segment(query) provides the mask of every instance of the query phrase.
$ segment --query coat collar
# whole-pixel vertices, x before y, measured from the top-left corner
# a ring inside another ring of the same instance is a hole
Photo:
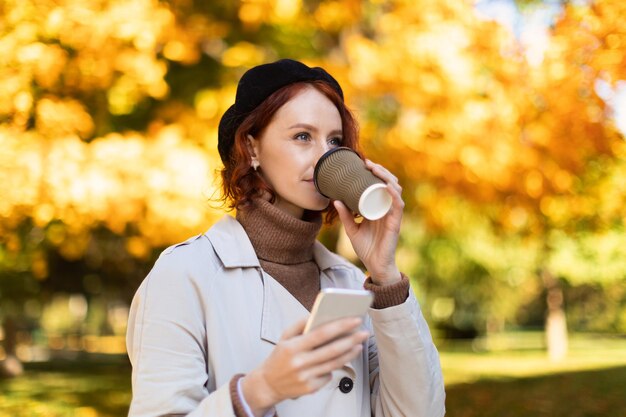
[[[296,321],[307,317],[310,313],[303,305],[275,280],[261,269],[260,264],[252,245],[245,231],[239,222],[231,216],[226,215],[204,234],[210,240],[215,251],[225,268],[258,268],[263,284],[263,305],[261,315],[260,339],[273,344],[277,344],[284,331]],[[347,268],[352,266],[347,261],[325,248],[320,242],[316,241],[314,248],[314,258],[321,271],[321,284],[322,288],[333,286],[332,269],[337,268]],[[355,367],[357,359],[344,365],[344,369],[352,375],[356,375]]]
[[[218,257],[219,257],[225,268],[260,267],[260,264],[253,247],[245,231],[241,225],[236,219],[229,215],[226,215],[205,233],[205,234],[211,242]],[[339,267],[350,267],[350,265],[346,260],[330,251],[322,244],[316,240],[313,251],[314,259],[321,271]]]
[[[239,222],[231,216],[225,215],[204,234],[210,240],[215,251],[225,268],[260,267],[259,261],[255,253],[252,245],[245,231]]]

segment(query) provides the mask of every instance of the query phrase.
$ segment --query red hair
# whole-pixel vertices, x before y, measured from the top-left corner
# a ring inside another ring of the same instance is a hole
[[[308,81],[290,84],[276,91],[266,99],[245,118],[235,133],[234,144],[229,158],[221,172],[223,194],[221,199],[226,207],[239,209],[244,208],[250,204],[254,198],[258,198],[267,193],[270,197],[270,202],[274,203],[276,194],[257,171],[251,167],[251,156],[247,144],[248,140],[247,136],[259,137],[272,120],[276,112],[299,92],[308,85],[312,86],[329,99],[336,106],[342,121],[342,146],[348,147],[360,153],[358,146],[358,125],[350,110],[346,106],[336,90],[324,81]],[[332,204],[325,210],[326,216],[326,223],[331,223],[337,216],[336,210]]]

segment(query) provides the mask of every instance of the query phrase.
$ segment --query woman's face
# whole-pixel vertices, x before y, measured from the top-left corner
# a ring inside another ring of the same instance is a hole
[[[271,121],[259,137],[253,138],[249,136],[251,151],[259,163],[259,172],[276,194],[275,206],[298,218],[302,218],[304,210],[320,211],[328,206],[329,200],[317,192],[313,180],[314,167],[319,158],[330,149],[341,145],[342,139],[342,121],[338,110],[330,100],[312,86],[306,86],[276,112]]]

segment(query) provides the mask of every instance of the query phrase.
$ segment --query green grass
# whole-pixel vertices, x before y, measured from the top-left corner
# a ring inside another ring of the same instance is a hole
[[[516,333],[502,335],[488,341],[478,341],[464,345],[442,345],[441,360],[446,384],[448,417],[626,417],[626,338],[575,335],[570,338],[570,348],[567,358],[558,362],[551,362],[543,349],[543,335],[539,333]]]
[[[626,417],[626,366],[592,371],[581,371],[506,380],[482,380],[477,382],[454,385],[447,388],[447,417],[544,417]]]
[[[440,343],[441,358],[447,389],[447,417],[626,417],[626,338],[604,338],[584,336],[572,336],[568,359],[558,363],[551,363],[541,349],[541,334],[520,333],[498,337],[487,342],[481,341],[465,345]],[[59,360],[43,363],[30,363],[25,365],[26,372],[23,376],[10,380],[0,380],[0,417],[111,417],[126,416],[130,399],[130,368],[126,356],[90,356],[88,360]]]
[[[26,363],[24,375],[8,380],[0,380],[0,417],[111,417],[126,416],[131,396],[130,375],[130,366],[125,356],[106,356],[80,361],[58,360],[42,363]]]
[[[549,360],[543,346],[543,334],[539,332],[519,332],[510,334],[502,334],[487,341],[479,340],[469,343],[438,343],[446,386],[451,386],[461,383],[468,383],[486,379],[536,377],[558,373],[587,371],[613,367],[626,366],[626,338],[622,337],[577,334],[570,336],[568,356],[563,360],[555,363]]]

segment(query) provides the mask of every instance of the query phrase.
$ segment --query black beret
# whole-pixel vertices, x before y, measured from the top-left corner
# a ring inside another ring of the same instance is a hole
[[[321,67],[310,67],[300,62],[289,59],[283,59],[278,61],[254,67],[244,73],[238,84],[235,102],[224,114],[221,119],[218,130],[218,150],[223,163],[227,164],[234,141],[236,131],[245,118],[267,98],[273,93],[283,87],[294,83],[308,81],[325,81],[336,90],[343,100],[343,92],[337,81]]]

